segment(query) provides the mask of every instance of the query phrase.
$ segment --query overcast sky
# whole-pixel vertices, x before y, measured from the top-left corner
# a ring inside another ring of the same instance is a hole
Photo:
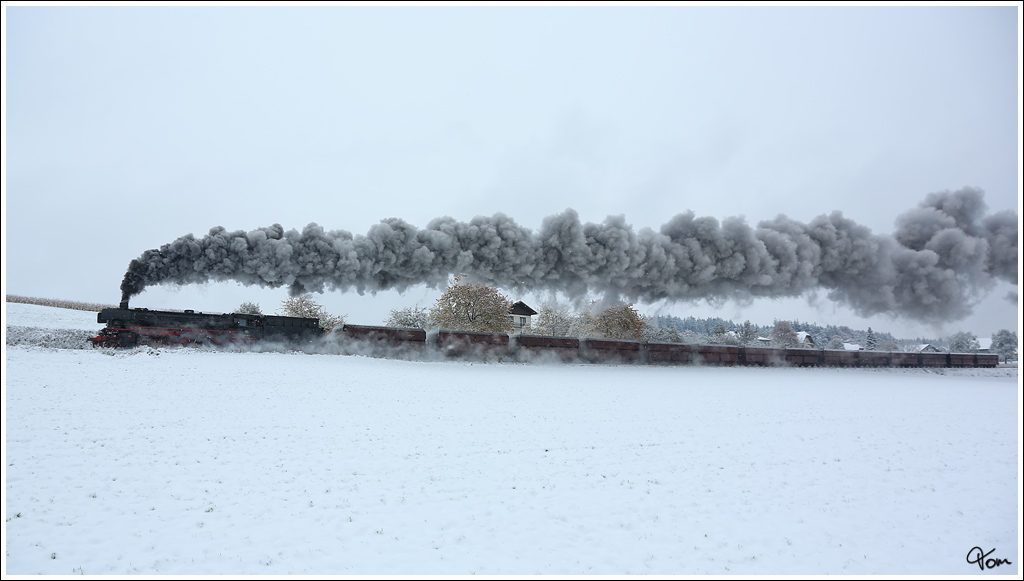
[[[422,228],[440,215],[465,220],[500,212],[535,230],[545,217],[573,208],[586,223],[622,214],[635,230],[658,227],[685,210],[720,219],[742,215],[750,225],[782,215],[804,222],[836,210],[882,235],[894,231],[894,220],[933,192],[981,187],[990,212],[1020,209],[1020,7],[331,7],[5,7],[5,292],[11,294],[117,304],[124,272],[132,258],[186,234],[205,235],[214,225],[240,231],[277,224],[299,230],[309,223],[362,235],[379,220],[396,216]],[[1004,299],[1012,285],[1000,282],[969,318],[936,328],[884,316],[863,318],[827,299],[824,290],[812,296],[747,304],[667,303],[637,306],[648,314],[715,316],[764,324],[783,319],[874,328],[901,337],[938,336],[965,329],[985,338],[1000,328],[1018,328],[1018,306]],[[152,287],[131,300],[134,307],[230,311],[248,299],[272,313],[288,293],[227,283],[178,288]],[[418,287],[401,294],[326,293],[313,298],[354,324],[380,324],[394,307],[431,305],[441,290]],[[538,307],[544,296],[511,296]]]

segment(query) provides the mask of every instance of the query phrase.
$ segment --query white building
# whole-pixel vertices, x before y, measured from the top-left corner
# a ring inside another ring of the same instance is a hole
[[[797,340],[796,348],[815,348],[815,343],[813,338],[808,332],[796,332]],[[771,339],[767,337],[757,337],[756,340],[758,344],[770,347],[772,343]]]
[[[512,305],[509,312],[512,322],[512,335],[523,334],[525,331],[527,334],[532,326],[532,316],[538,313],[520,300]]]

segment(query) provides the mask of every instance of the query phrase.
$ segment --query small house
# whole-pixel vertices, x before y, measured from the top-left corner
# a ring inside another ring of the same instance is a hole
[[[935,346],[931,344],[919,344],[913,347],[913,351],[920,353],[934,353],[941,352],[941,350]]]
[[[511,334],[515,335],[522,334],[529,331],[532,325],[532,316],[537,314],[537,312],[521,301],[517,301],[510,307],[509,312],[512,323],[512,329]]]
[[[813,337],[809,333],[805,332],[797,332],[797,347],[802,348],[807,348],[811,349],[815,348],[815,343]]]

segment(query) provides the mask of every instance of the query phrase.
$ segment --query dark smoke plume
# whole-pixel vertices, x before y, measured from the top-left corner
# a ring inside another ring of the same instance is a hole
[[[453,274],[466,273],[476,281],[518,291],[533,290],[559,291],[572,298],[598,292],[608,298],[636,302],[798,296],[817,288],[827,289],[829,298],[849,306],[863,316],[884,313],[925,321],[942,322],[964,318],[998,278],[1017,285],[1017,212],[1009,210],[986,216],[982,192],[973,188],[931,194],[917,207],[899,216],[894,236],[878,235],[835,212],[803,224],[781,216],[752,227],[739,218],[696,217],[691,211],[676,216],[656,232],[647,228],[635,233],[622,216],[608,218],[602,224],[582,223],[573,209],[545,219],[536,233],[499,214],[462,223],[447,217],[435,219],[423,230],[394,217],[373,226],[365,236],[342,231],[326,231],[312,223],[299,232],[276,225],[246,232],[215,227],[204,237],[185,236],[132,260],[121,286],[124,302],[151,285],[165,283],[183,284],[233,280],[248,285],[287,287],[293,294],[331,290],[369,292],[419,285],[440,286]]]

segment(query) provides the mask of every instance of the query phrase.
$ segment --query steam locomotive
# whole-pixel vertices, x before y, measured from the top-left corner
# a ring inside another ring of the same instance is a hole
[[[999,355],[979,353],[916,353],[873,351],[853,351],[690,344],[467,332],[444,330],[429,334],[423,329],[351,325],[345,324],[329,338],[344,353],[473,359],[492,361],[529,361],[538,359],[565,362],[681,365],[694,364],[716,365],[874,367],[996,367]],[[140,345],[221,345],[277,342],[289,344],[308,343],[325,336],[318,319],[262,315],[156,311],[143,308],[129,309],[126,301],[117,308],[103,309],[96,320],[107,325],[97,337],[89,339],[95,346],[128,348]]]
[[[186,310],[182,312],[149,310],[144,308],[129,308],[127,302],[122,302],[118,308],[102,309],[97,316],[97,322],[107,324],[98,336],[88,339],[94,346],[131,348],[140,345],[214,345],[243,344],[269,341],[287,343],[308,342],[324,334],[317,318],[308,318],[245,314],[239,313],[221,314],[205,313]]]

